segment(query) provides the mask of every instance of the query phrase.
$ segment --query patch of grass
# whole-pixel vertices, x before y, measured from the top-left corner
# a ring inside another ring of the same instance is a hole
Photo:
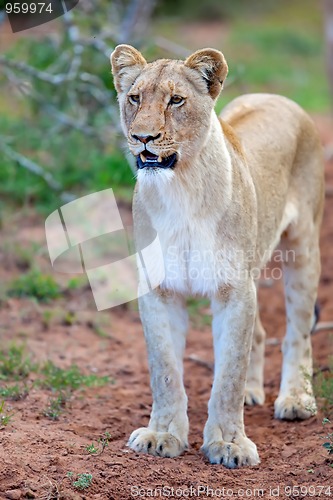
[[[9,285],[8,292],[9,296],[34,298],[42,302],[47,302],[53,299],[59,298],[60,296],[61,289],[52,276],[44,274],[37,269],[33,269],[15,280]]]
[[[77,366],[73,365],[66,369],[58,368],[52,361],[48,361],[39,369],[40,378],[34,383],[37,385],[49,390],[53,390],[54,396],[49,400],[47,408],[43,412],[44,415],[52,420],[58,420],[61,414],[64,410],[74,391],[78,390],[84,387],[97,387],[102,386],[110,382],[110,378],[106,376],[101,377],[93,374],[87,375],[82,374]]]
[[[11,241],[3,243],[3,251],[6,257],[8,256],[10,259],[14,261],[16,266],[21,270],[25,271],[31,268],[33,265],[36,255],[40,249],[39,245],[37,243],[33,243],[28,246],[24,246],[20,243]]]
[[[84,275],[81,276],[72,278],[68,281],[67,285],[67,289],[71,291],[74,290],[78,290],[82,288],[83,287],[87,286],[87,277]]]
[[[44,329],[47,330],[49,329],[52,321],[54,317],[54,310],[50,309],[49,310],[45,310],[42,312],[42,316],[41,321]]]
[[[313,381],[313,386],[318,405],[320,409],[328,418],[332,418],[333,414],[333,356],[329,360],[329,364],[324,370],[316,372]]]
[[[333,432],[327,432],[327,433],[323,438],[325,442],[322,445],[328,453],[330,462],[330,466],[333,467]],[[322,422],[323,426],[324,427],[331,424],[331,422],[328,418],[324,418]]]
[[[88,453],[92,455],[95,454],[97,454],[99,451],[99,449],[95,447],[94,443],[90,444],[92,445],[87,445],[86,448],[85,448]]]
[[[0,380],[8,380],[10,379],[15,380],[19,380],[26,379],[32,371],[36,371],[37,366],[31,362],[30,357],[26,355],[25,350],[25,346],[21,345],[11,344],[8,348],[0,351]]]
[[[98,337],[105,338],[110,338],[110,334],[105,330],[105,327],[109,327],[110,325],[110,317],[107,315],[102,313],[98,313],[98,315],[94,315],[93,319],[89,319],[87,322],[87,326],[93,330],[96,334]]]
[[[28,394],[29,390],[27,386],[22,386],[18,384],[17,384],[9,386],[1,387],[0,388],[0,397],[5,398],[3,399],[17,401],[25,398]]]
[[[11,421],[13,417],[14,413],[9,411],[6,407],[5,405],[5,401],[3,400],[4,401],[0,402],[0,427],[3,427],[8,425]]]
[[[44,388],[51,389],[55,391],[64,391],[68,390],[73,391],[85,386],[86,387],[100,387],[110,382],[110,378],[107,376],[98,376],[94,374],[86,375],[82,374],[77,366],[73,365],[66,369],[58,368],[52,361],[48,361],[41,367],[40,373],[42,376],[39,382]]]
[[[77,321],[77,317],[75,313],[72,311],[66,311],[62,319],[62,324],[66,326],[70,326],[74,325]]]
[[[194,327],[198,328],[202,328],[211,324],[211,315],[207,312],[210,304],[209,300],[204,298],[200,299],[191,298],[187,300],[187,306],[190,318],[191,321]]]
[[[92,474],[88,473],[82,473],[77,475],[77,479],[72,483],[73,487],[79,490],[83,490],[89,488],[92,483],[93,478]]]
[[[51,390],[53,394],[49,400],[48,405],[43,414],[53,420],[57,420],[71,398],[73,392],[85,387],[100,387],[110,382],[109,376],[99,376],[94,374],[84,375],[75,364],[66,369],[59,368],[52,361],[48,361],[43,364],[32,363],[29,356],[25,353],[25,346],[12,344],[7,348],[0,350],[0,380],[11,381],[25,381],[17,384],[8,384],[0,388],[0,397],[5,399],[18,400],[26,397],[29,392],[29,387],[25,380],[33,373],[35,378],[30,385],[34,387],[41,387],[47,390]]]
[[[322,28],[318,29],[318,25],[295,24],[291,18],[284,22],[277,22],[274,17],[264,17],[245,22],[240,18],[234,23],[233,27],[224,44],[224,51],[228,61],[230,71],[229,76],[236,79],[222,94],[217,107],[218,111],[233,98],[243,93],[260,92],[266,92],[282,94],[294,100],[309,111],[321,112],[326,111],[330,108],[330,95],[325,67],[324,44],[322,33]]]
[[[55,421],[59,419],[60,415],[64,410],[68,401],[69,397],[69,396],[62,392],[61,392],[55,396],[49,399],[48,405],[46,409],[44,410],[43,414],[48,418]]]
[[[70,192],[78,196],[110,187],[117,193],[118,189],[132,192],[135,183],[134,176],[122,151],[111,145],[104,148],[95,137],[88,137],[76,130],[68,130],[64,133],[46,135],[45,131],[50,130],[50,116],[32,116],[30,111],[26,111],[23,117],[7,116],[0,116],[0,126],[3,136],[11,138],[10,147],[34,161],[42,165],[46,172],[50,172],[61,186],[63,191]],[[0,181],[0,196],[6,205],[12,207],[26,205],[33,205],[36,210],[43,215],[47,215],[61,205],[58,193],[50,189],[43,179],[17,165],[18,164],[5,156],[1,158]],[[23,119],[30,124],[29,128],[23,125]],[[104,129],[101,121],[95,128]],[[19,52],[13,58],[20,60]],[[108,78],[112,81],[109,73]],[[16,101],[12,100],[14,106]]]

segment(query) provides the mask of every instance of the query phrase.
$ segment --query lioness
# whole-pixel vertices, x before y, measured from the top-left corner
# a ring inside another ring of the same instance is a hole
[[[207,296],[212,300],[215,370],[202,449],[212,463],[220,463],[230,468],[260,463],[256,446],[245,434],[243,412],[244,399],[247,404],[264,403],[263,370],[265,333],[260,321],[256,296],[257,271],[263,268],[279,242],[286,258],[283,265],[286,294],[287,329],[283,347],[283,363],[281,387],[275,406],[275,417],[288,420],[309,418],[316,410],[311,384],[312,363],[310,334],[320,271],[320,260],[318,240],[323,206],[323,166],[320,142],[312,121],[296,103],[278,95],[254,94],[241,96],[225,107],[219,119],[213,108],[229,70],[222,52],[210,48],[197,51],[184,61],[162,59],[148,64],[139,51],[129,45],[118,45],[110,57],[120,107],[121,123],[131,151],[136,158],[138,173],[133,208],[134,222],[137,238],[149,225],[157,231],[164,257],[165,277],[161,285],[138,300],[147,345],[153,398],[152,412],[148,427],[135,430],[129,438],[129,446],[135,451],[166,457],[175,457],[188,447],[187,398],[183,383],[183,356],[188,323],[184,297],[190,294]]]

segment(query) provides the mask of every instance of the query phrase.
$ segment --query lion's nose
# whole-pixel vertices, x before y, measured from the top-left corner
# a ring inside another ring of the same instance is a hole
[[[155,136],[149,135],[141,135],[143,136],[136,135],[132,135],[133,138],[140,141],[141,142],[145,144],[146,144],[151,141],[153,141],[157,139],[161,136],[160,132],[159,134]]]

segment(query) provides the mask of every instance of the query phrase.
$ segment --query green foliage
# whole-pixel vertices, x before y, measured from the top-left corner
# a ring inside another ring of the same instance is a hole
[[[333,455],[333,432],[329,432],[322,438],[326,441],[323,443],[323,447],[327,450],[327,452],[330,456]],[[327,424],[331,424],[331,422],[328,418],[324,418],[322,422],[323,426],[326,426]]]
[[[87,445],[86,447],[86,451],[90,454],[97,454],[99,450],[95,446],[93,442],[91,445]]]
[[[0,387],[0,397],[5,398],[3,399],[17,401],[24,398],[28,395],[28,390],[27,386],[20,387],[22,386],[18,384],[14,384],[16,385],[7,385],[4,387]]]
[[[0,351],[0,380],[10,380],[8,379],[17,380],[22,380],[27,378],[32,371],[36,371],[37,368],[36,365],[31,363],[30,357],[25,354],[25,348],[23,345],[19,346],[15,344],[11,344],[8,348]]]
[[[118,187],[123,186],[130,188],[134,185],[134,176],[122,152],[112,145],[106,150],[95,137],[87,137],[78,130],[67,130],[65,136],[61,134],[49,134],[45,132],[49,126],[51,119],[42,115],[31,118],[31,124],[28,128],[23,122],[21,118],[12,117],[10,120],[0,117],[0,128],[3,134],[12,137],[11,148],[29,156],[32,160],[43,165],[46,171],[51,173],[57,182],[62,186],[64,191],[71,192],[77,195],[101,190],[111,186],[116,192]],[[41,213],[46,213],[58,207],[61,203],[58,194],[49,188],[43,179],[21,167],[15,162],[2,155],[0,162],[0,194],[10,205],[33,204]]]
[[[0,401],[0,427],[7,426],[11,421],[14,414],[7,409],[3,400],[1,403]]]
[[[8,384],[0,387],[0,397],[12,400],[18,400],[27,396],[29,389],[27,382],[28,377],[33,373],[34,377],[30,384],[30,387],[40,387],[52,391],[52,395],[43,414],[52,420],[58,420],[60,415],[64,410],[74,391],[87,387],[99,387],[111,382],[109,376],[98,376],[94,374],[86,375],[82,374],[78,367],[73,365],[66,369],[58,368],[51,360],[47,361],[43,364],[33,364],[25,351],[25,346],[21,345],[11,344],[8,348],[0,350],[0,380],[6,380],[6,382],[17,381],[22,382],[17,384]]]
[[[60,415],[65,408],[67,402],[69,398],[65,393],[61,392],[59,392],[56,396],[49,399],[48,405],[46,409],[44,410],[43,415],[54,421],[59,419]]]
[[[68,369],[63,369],[58,367],[51,361],[47,361],[40,369],[41,378],[39,384],[48,389],[51,389],[55,391],[67,391],[65,390],[74,391],[84,386],[87,387],[99,387],[111,382],[108,376],[101,377],[94,374],[84,375],[80,372],[79,368],[75,365],[70,366]]]
[[[79,490],[83,490],[89,488],[89,487],[92,483],[93,478],[92,474],[88,473],[82,473],[77,475],[77,479],[73,483],[74,488],[78,489]]]
[[[298,32],[291,28],[287,29],[279,26],[277,27],[268,26],[263,28],[259,31],[253,30],[246,30],[238,34],[238,42],[240,42],[253,47],[260,51],[264,51],[268,54],[280,54],[284,56],[299,56],[304,57],[313,56],[317,56],[321,54],[322,44],[320,39],[306,32],[300,31]]]
[[[27,270],[31,268],[34,262],[34,260],[40,248],[38,244],[34,243],[24,246],[20,243],[11,241],[5,241],[2,245],[2,250],[6,258],[14,260],[16,266],[21,270]]]
[[[86,446],[86,450],[89,454],[94,455],[98,455],[102,454],[105,449],[108,445],[111,438],[111,434],[107,431],[98,439],[98,443],[96,447],[94,443]]]
[[[60,296],[60,288],[52,276],[43,274],[42,272],[37,269],[33,269],[16,279],[9,285],[8,293],[10,296],[21,297],[27,297],[34,298],[42,302],[47,302]]]
[[[46,35],[42,38],[22,37],[6,52],[7,59],[29,65],[35,71],[31,74],[16,69],[18,78],[22,81],[22,88],[26,88],[19,97],[6,83],[5,74],[0,76],[0,81],[3,91],[0,95],[0,128],[4,142],[11,148],[42,166],[45,171],[50,173],[62,187],[62,191],[69,191],[77,195],[111,187],[116,190],[120,186],[132,187],[134,183],[132,172],[120,148],[122,136],[119,132],[118,108],[108,57],[90,44],[105,23],[104,7],[108,9],[107,5],[101,4],[92,19],[79,8],[72,11],[74,25],[80,30],[80,38],[88,40],[80,49],[79,71],[57,85],[52,80],[53,75],[67,75],[72,69],[73,60],[76,56],[74,45],[60,18],[57,38]],[[42,178],[26,170],[15,161],[3,155],[0,161],[0,196],[11,204],[32,204],[44,214],[60,205],[59,195],[47,185]],[[36,71],[44,72],[49,78],[38,78]],[[112,39],[105,39],[105,46],[114,46]]]
[[[274,5],[274,0],[267,0],[263,3],[262,0],[253,0],[250,2],[247,0],[235,0],[231,1],[223,0],[207,0],[204,2],[194,2],[191,0],[183,0],[180,2],[176,0],[163,0],[159,2],[158,14],[173,16],[178,15],[185,19],[196,20],[214,21],[224,19],[232,19],[237,17],[241,13],[245,16],[257,15],[263,12],[269,11]]]
[[[321,25],[315,18],[313,11],[313,5],[306,1],[303,10],[302,22],[299,22],[299,14],[297,9],[290,11],[290,17],[285,15],[283,23],[278,17],[281,9],[276,7],[276,15],[252,18],[246,22],[241,18],[233,22],[232,29],[226,38],[223,49],[229,64],[229,77],[236,80],[222,94],[217,109],[219,110],[233,98],[243,93],[260,92],[280,93],[294,100],[307,110],[312,111],[327,111],[330,107],[330,97],[325,69],[324,44]]]
[[[331,357],[329,361],[329,365],[328,370],[316,372],[313,383],[314,391],[319,407],[325,415],[329,416],[329,417],[333,416],[333,357]]]

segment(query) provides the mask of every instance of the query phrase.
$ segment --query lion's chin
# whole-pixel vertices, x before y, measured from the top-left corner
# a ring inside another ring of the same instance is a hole
[[[160,188],[167,185],[171,183],[171,182],[175,176],[175,172],[170,168],[163,168],[155,167],[153,168],[142,168],[137,170],[137,174],[136,176],[139,183],[141,187],[149,187],[156,186]]]

